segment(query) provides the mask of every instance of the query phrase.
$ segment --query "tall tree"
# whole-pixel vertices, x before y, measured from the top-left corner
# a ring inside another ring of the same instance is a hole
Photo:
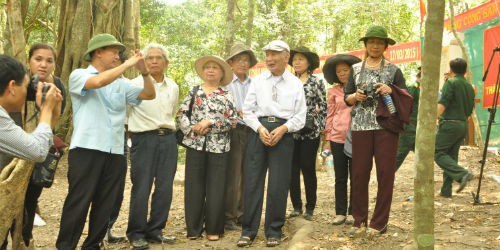
[[[462,54],[468,65],[466,75],[467,80],[472,84],[472,74],[470,66],[471,66],[468,53],[466,48],[462,40],[459,36],[455,26],[455,22],[454,17],[455,16],[454,5],[455,4],[453,0],[449,0],[450,21],[453,34],[460,48],[461,48]],[[473,126],[474,134],[475,144],[483,146],[483,142],[480,128],[479,123],[477,116],[474,111],[471,116]],[[469,138],[469,143],[471,140]]]
[[[422,83],[423,88],[420,93],[419,110],[417,122],[416,145],[414,192],[415,201],[414,214],[414,249],[434,249],[434,160],[436,120],[437,114],[437,96],[439,85],[439,76],[440,78],[439,65],[441,54],[442,34],[444,23],[444,15],[445,1],[428,1],[428,16],[425,25],[424,49],[423,53],[422,72],[423,72]]]
[[[252,41],[253,32],[252,34],[254,18],[255,6],[255,0],[248,0],[248,10],[246,26],[246,32],[247,32],[246,36],[246,40],[245,44],[250,47],[251,47]]]
[[[227,6],[226,25],[226,29],[225,38],[224,45],[225,43],[224,51],[224,55],[225,57],[229,56],[230,52],[230,49],[234,42],[234,32],[235,28],[234,11],[236,3],[235,0],[227,0]]]
[[[62,1],[60,8],[60,16],[58,29],[57,64],[59,66],[56,75],[60,75],[61,79],[66,83],[72,70],[86,65],[82,58],[87,48],[87,44],[91,37],[100,33],[108,33],[113,35],[120,41],[124,43],[128,50],[139,48],[138,43],[138,34],[139,16],[137,16],[139,8],[139,0],[83,0],[79,1]],[[68,141],[70,140],[71,122],[71,109],[70,100],[68,98],[67,107],[58,124],[57,131]]]
[[[11,225],[15,224],[12,236],[13,240],[12,245],[12,249],[23,249],[24,247],[21,235],[22,231],[22,222],[23,218],[25,193],[34,163],[26,161],[19,161],[15,158],[9,165],[2,169],[0,173],[0,238],[2,242],[7,236]],[[6,28],[4,32],[6,42],[7,53],[26,64],[26,56],[25,51],[26,43],[23,30],[23,23],[21,1],[13,0],[6,0]],[[13,114],[17,116],[21,116],[18,112]]]

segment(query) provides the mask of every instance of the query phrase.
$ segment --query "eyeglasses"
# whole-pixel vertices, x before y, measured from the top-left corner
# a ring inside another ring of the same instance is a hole
[[[235,60],[235,63],[240,64],[250,64],[250,61],[246,59],[238,59],[240,60]]]
[[[275,83],[272,87],[272,100],[275,102],[277,102],[277,96],[278,98],[277,93],[277,88]]]

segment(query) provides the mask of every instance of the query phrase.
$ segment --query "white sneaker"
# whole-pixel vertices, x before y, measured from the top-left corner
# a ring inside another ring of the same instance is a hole
[[[33,224],[36,226],[45,226],[46,224],[46,223],[36,212],[35,214],[34,220]]]
[[[345,224],[350,225],[352,225],[354,223],[354,219],[352,215],[349,215],[346,217]]]
[[[336,216],[333,221],[332,224],[335,225],[339,225],[343,224],[346,220],[346,216],[342,215],[336,215]]]

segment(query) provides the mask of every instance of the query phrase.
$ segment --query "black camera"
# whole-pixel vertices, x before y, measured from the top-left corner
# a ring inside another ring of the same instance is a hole
[[[374,84],[367,84],[366,88],[364,89],[364,93],[366,96],[366,102],[371,103],[373,103],[374,99],[378,97],[378,94],[376,93],[377,87],[374,86]]]
[[[41,77],[37,74],[35,74],[31,76],[30,81],[28,85],[27,92],[27,98],[26,96],[27,101],[36,101],[36,96],[37,88],[40,78]],[[47,92],[49,88],[47,85],[44,85],[42,91],[42,104],[44,100]]]

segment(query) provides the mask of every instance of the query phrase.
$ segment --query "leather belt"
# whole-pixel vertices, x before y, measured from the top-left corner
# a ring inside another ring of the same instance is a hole
[[[286,123],[287,120],[280,118],[272,116],[263,116],[265,117],[260,117],[257,119],[261,122],[276,123],[282,123],[282,124]]]
[[[167,135],[174,132],[172,129],[164,128],[159,128],[159,129],[147,131],[139,132],[133,132],[131,133],[139,135],[144,134],[155,134],[161,136]]]

